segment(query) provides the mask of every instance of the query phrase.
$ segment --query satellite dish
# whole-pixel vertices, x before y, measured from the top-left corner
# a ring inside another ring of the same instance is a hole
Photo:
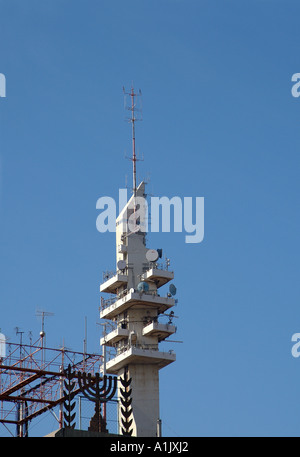
[[[162,258],[162,251],[163,253],[162,249],[157,249],[158,254],[159,258]]]
[[[126,262],[124,260],[120,260],[117,262],[117,266],[118,270],[122,270],[121,271],[125,269],[126,267]]]
[[[146,282],[143,281],[138,284],[137,289],[140,292],[147,292],[149,289],[149,284]]]
[[[157,251],[151,249],[146,252],[146,257],[149,262],[154,262],[158,259],[159,255]]]
[[[175,296],[177,291],[177,290],[174,284],[170,284],[169,289],[170,294],[173,296]]]

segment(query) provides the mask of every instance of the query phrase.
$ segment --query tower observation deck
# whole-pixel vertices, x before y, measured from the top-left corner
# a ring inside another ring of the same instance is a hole
[[[172,351],[162,352],[159,347],[159,343],[175,333],[176,329],[171,318],[175,313],[170,309],[176,304],[172,293],[160,295],[161,287],[173,280],[175,274],[166,267],[162,267],[157,264],[161,254],[160,250],[149,249],[146,245],[146,233],[144,224],[147,210],[142,202],[145,201],[145,183],[141,182],[136,188],[134,184],[133,194],[119,215],[116,220],[116,271],[100,285],[100,293],[110,294],[108,299],[101,297],[100,318],[111,321],[113,329],[99,340],[101,345],[115,348],[115,356],[106,362],[106,373],[122,376],[126,373],[131,380],[132,397],[132,436],[157,436],[157,425],[160,419],[159,404],[159,370],[175,361],[177,355]],[[164,323],[163,316],[169,316],[168,322]]]

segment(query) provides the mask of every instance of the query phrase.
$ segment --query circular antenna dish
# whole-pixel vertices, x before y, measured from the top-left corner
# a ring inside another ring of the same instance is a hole
[[[154,262],[158,259],[159,255],[159,253],[155,250],[151,250],[151,249],[146,252],[146,257],[149,262]]]
[[[147,282],[143,282],[143,281],[139,283],[137,287],[137,290],[140,292],[147,292],[149,289],[149,284]]]
[[[170,284],[169,289],[169,291],[172,296],[176,295],[177,290],[174,284]]]
[[[118,270],[124,270],[126,267],[126,262],[124,260],[120,260],[117,262],[117,266]]]

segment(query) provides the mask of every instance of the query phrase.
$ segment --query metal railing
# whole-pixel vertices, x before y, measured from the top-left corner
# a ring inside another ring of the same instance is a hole
[[[123,270],[119,270],[119,269],[115,271],[104,271],[102,275],[103,277],[103,283],[104,283],[110,279],[118,274],[121,274],[127,276],[128,272],[127,269],[128,271],[127,267]]]

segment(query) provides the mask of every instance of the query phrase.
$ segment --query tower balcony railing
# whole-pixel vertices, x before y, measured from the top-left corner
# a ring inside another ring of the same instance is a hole
[[[143,329],[143,335],[146,336],[155,336],[158,338],[158,342],[159,342],[165,339],[176,332],[176,326],[173,325],[169,323],[160,323],[156,321],[152,321],[152,322],[146,324]]]
[[[117,293],[118,289],[126,285],[128,281],[128,275],[127,268],[124,270],[118,270],[114,272],[111,272],[113,271],[103,273],[103,278],[104,282],[100,285],[100,292],[115,293]]]
[[[123,367],[129,364],[155,364],[160,369],[176,360],[176,355],[172,349],[167,352],[159,351],[158,347],[153,345],[144,345],[133,344],[131,345],[125,345],[120,348],[114,357],[109,360],[106,364],[106,369],[107,373],[115,374],[119,372]]]
[[[128,343],[123,345],[120,347],[116,349],[116,356],[121,354],[131,348],[139,348],[144,350],[159,351],[158,344],[152,344],[132,343],[128,342]]]
[[[100,340],[100,345],[113,346],[120,341],[129,337],[129,330],[126,328],[121,327],[123,326],[119,326],[113,330],[109,333],[103,336]]]
[[[156,309],[159,313],[164,312],[175,305],[175,299],[168,297],[162,297],[155,292],[141,292],[136,290],[132,288],[127,293],[122,296],[118,297],[114,297],[107,300],[101,299],[100,318],[111,319],[115,317],[121,313],[132,307],[139,308],[145,308],[150,307]]]
[[[107,299],[104,299],[102,296],[101,299],[101,304],[100,309],[102,310],[113,304],[117,299],[116,297],[112,297]]]
[[[106,282],[108,280],[116,274],[116,271],[107,271],[109,270],[103,272],[103,278],[102,283]]]
[[[156,284],[157,288],[159,288],[171,280],[174,279],[174,272],[170,270],[165,269],[162,264],[151,264],[149,268],[141,275],[141,280],[154,282]]]

